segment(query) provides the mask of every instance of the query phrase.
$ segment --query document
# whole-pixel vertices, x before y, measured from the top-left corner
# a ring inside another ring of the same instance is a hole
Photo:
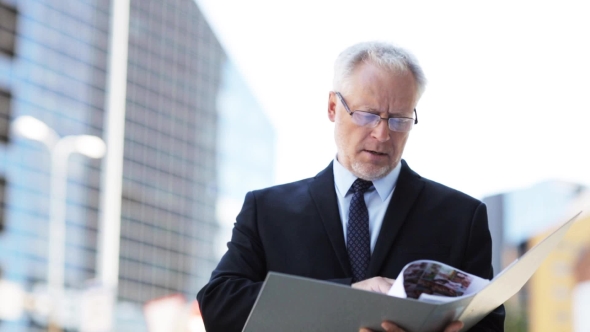
[[[389,292],[388,295],[404,298],[411,298],[434,303],[444,303],[457,300],[462,297],[466,297],[479,291],[489,284],[489,280],[481,278],[440,262],[428,260],[418,260],[408,264],[403,268]]]
[[[559,243],[581,211],[542,241],[506,268],[491,281],[483,279],[439,262],[424,260],[412,262],[404,268],[388,294],[374,293],[328,282],[271,272],[269,273],[243,330],[245,332],[261,332],[272,331],[295,332],[330,331],[357,332],[362,326],[377,331],[383,331],[380,326],[382,321],[390,320],[409,332],[440,332],[450,321],[461,320],[465,325],[463,330],[467,330],[519,291],[538,268],[548,255]]]

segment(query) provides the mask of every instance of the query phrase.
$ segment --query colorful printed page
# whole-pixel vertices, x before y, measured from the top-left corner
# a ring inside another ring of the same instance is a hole
[[[404,268],[389,291],[388,295],[404,298],[412,298],[424,301],[438,303],[450,302],[469,295],[477,293],[487,285],[490,281],[465,272],[445,264],[439,262],[427,260],[419,260],[408,264]]]

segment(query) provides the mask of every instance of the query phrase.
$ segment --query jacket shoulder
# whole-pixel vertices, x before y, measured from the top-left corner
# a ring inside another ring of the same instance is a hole
[[[252,191],[251,194],[260,199],[267,199],[274,201],[296,200],[299,198],[309,197],[310,187],[312,186],[316,188],[320,187],[324,190],[334,190],[334,185],[332,163],[330,163],[327,167],[316,175],[316,176],[292,182]]]
[[[415,183],[422,182],[424,185],[424,193],[429,200],[445,200],[449,199],[455,202],[460,202],[464,204],[474,204],[479,205],[483,203],[481,201],[458,190],[452,188],[427,178],[423,177],[411,169],[404,159],[402,162],[402,172],[400,176],[405,176],[410,181]]]
[[[447,186],[432,180],[422,177],[421,180],[425,183],[425,187],[426,193],[428,197],[441,199],[445,198],[470,204],[474,204],[478,205],[483,203],[481,201],[471,196],[456,189]]]
[[[308,189],[310,184],[315,178],[308,178],[293,182],[282,184],[277,185],[261,189],[254,190],[249,193],[253,194],[257,199],[277,199],[284,200],[291,197],[296,197],[302,195],[307,195]]]

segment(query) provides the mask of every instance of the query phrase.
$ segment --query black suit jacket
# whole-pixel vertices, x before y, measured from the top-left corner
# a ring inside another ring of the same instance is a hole
[[[197,297],[207,331],[241,331],[268,272],[272,271],[318,279],[350,284],[352,276],[344,240],[344,233],[339,213],[332,164],[315,177],[248,193],[241,211],[237,218],[228,250],[212,274],[210,282],[200,291]],[[491,264],[491,239],[488,227],[486,208],[483,203],[460,192],[421,177],[403,161],[398,181],[386,213],[371,259],[367,278],[381,276],[395,279],[406,264],[417,259],[430,259],[439,261],[490,280],[493,276]],[[504,309],[500,307],[470,330],[475,331],[503,331]]]

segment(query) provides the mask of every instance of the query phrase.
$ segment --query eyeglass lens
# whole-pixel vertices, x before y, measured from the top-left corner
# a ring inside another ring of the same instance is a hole
[[[360,126],[365,126],[373,128],[377,126],[381,119],[378,115],[366,112],[360,111],[356,111],[351,115],[355,123]],[[388,125],[390,130],[395,131],[406,132],[411,130],[414,123],[414,119],[398,118],[388,118]]]

